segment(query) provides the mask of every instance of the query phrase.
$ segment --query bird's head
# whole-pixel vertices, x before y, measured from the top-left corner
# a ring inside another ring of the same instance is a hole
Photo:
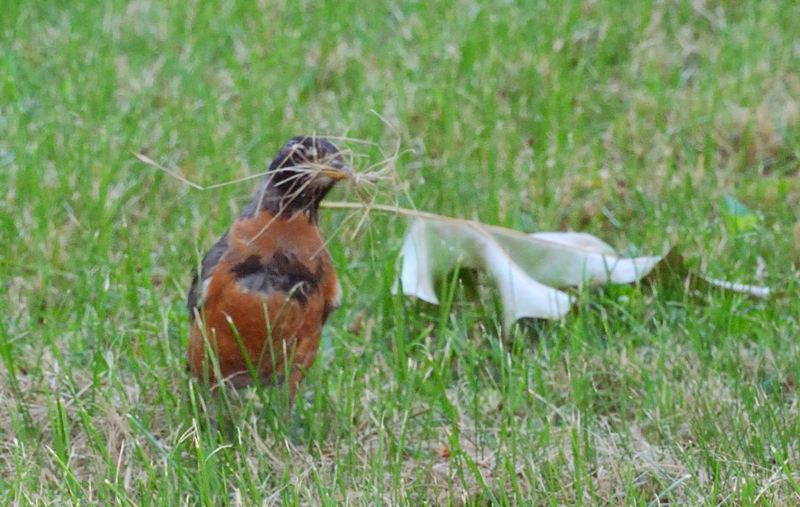
[[[338,181],[352,177],[352,170],[346,163],[339,149],[332,143],[324,139],[313,136],[296,136],[284,144],[270,164],[254,201],[260,201],[256,209],[265,209],[275,215],[308,210],[315,221],[319,204]]]
[[[288,193],[302,189],[306,187],[331,189],[337,181],[350,177],[352,170],[347,166],[338,148],[330,142],[321,138],[310,136],[297,136],[286,142],[271,163],[266,177],[270,179],[272,185]]]

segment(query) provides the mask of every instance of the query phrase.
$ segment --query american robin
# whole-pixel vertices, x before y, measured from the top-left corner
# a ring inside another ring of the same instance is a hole
[[[190,370],[197,378],[207,380],[212,387],[221,384],[239,388],[251,385],[285,384],[287,374],[290,401],[316,356],[320,342],[321,330],[329,315],[339,307],[342,291],[324,238],[318,227],[319,204],[337,182],[353,174],[335,145],[321,138],[299,136],[291,139],[282,147],[270,165],[253,198],[229,229],[205,255],[189,289],[187,301],[190,317],[190,329],[187,356]],[[209,353],[214,354],[219,369],[210,358]]]

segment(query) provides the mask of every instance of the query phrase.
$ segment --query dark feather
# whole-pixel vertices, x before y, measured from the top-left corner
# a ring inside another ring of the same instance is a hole
[[[257,255],[251,255],[239,264],[234,265],[231,269],[240,287],[248,291],[270,295],[273,291],[282,292],[304,305],[310,296],[318,291],[323,273],[323,267],[319,262],[314,272],[293,255],[280,252],[263,262]]]

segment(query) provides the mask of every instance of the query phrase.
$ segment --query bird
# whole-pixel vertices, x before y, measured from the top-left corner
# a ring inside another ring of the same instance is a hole
[[[326,241],[319,227],[319,205],[336,183],[353,175],[342,154],[332,142],[315,136],[296,136],[284,144],[270,164],[254,195],[230,227],[208,251],[195,271],[187,296],[190,325],[186,356],[191,374],[214,389],[222,385],[239,389],[251,386],[277,385],[286,389],[292,404],[299,386],[315,359],[320,345],[321,331],[328,318],[340,306],[342,291]]]

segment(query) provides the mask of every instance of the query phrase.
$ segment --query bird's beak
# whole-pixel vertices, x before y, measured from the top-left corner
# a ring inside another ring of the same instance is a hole
[[[338,180],[342,180],[350,178],[353,174],[353,170],[347,165],[339,161],[333,161],[322,173],[332,179]]]

